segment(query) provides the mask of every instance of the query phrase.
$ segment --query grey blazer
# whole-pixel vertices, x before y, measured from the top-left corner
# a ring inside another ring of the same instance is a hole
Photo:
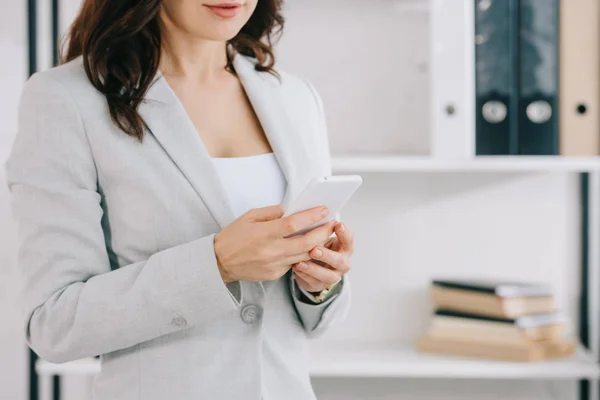
[[[296,296],[291,273],[276,281],[223,283],[218,272],[213,247],[214,235],[235,218],[208,154],[185,111],[162,75],[158,75],[139,110],[149,129],[142,145],[125,134],[111,122],[105,98],[89,84],[80,58],[61,66],[35,75],[26,83],[20,104],[18,133],[5,168],[8,186],[12,194],[12,208],[19,230],[18,264],[23,273],[24,326],[27,342],[43,359],[58,363],[101,354],[102,370],[93,383],[95,400],[158,400],[225,399],[306,400],[315,398],[309,379],[307,360],[307,337],[317,336],[349,310],[349,286],[345,278],[338,294],[319,306],[303,302]],[[280,71],[281,82],[271,75],[255,71],[252,59],[237,55],[234,65],[288,182],[285,199],[293,198],[312,177],[331,174],[327,138],[320,98],[309,83]]]

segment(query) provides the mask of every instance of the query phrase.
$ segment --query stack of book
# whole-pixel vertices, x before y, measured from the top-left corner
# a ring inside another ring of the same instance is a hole
[[[556,310],[552,289],[544,285],[509,283],[498,283],[486,281],[433,280],[431,290],[432,297],[436,310],[425,336],[418,341],[417,348],[422,351],[460,356],[480,357],[503,360],[518,361],[537,361],[568,356],[574,353],[577,341],[566,336],[564,315]]]

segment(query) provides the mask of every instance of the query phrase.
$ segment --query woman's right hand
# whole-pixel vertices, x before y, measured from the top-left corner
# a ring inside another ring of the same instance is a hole
[[[328,214],[328,210],[324,207],[319,207],[301,212],[282,218],[284,211],[281,205],[262,208],[252,209],[238,218],[216,235],[214,241],[215,254],[223,281],[227,283],[240,280],[251,281],[263,281],[276,280],[282,276],[297,262],[311,260],[309,253],[315,246],[323,245],[329,238],[337,221],[331,221],[302,235],[286,237],[325,218]]]

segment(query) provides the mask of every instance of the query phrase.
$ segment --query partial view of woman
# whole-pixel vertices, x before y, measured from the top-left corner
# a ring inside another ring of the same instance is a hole
[[[320,207],[283,218],[282,203],[295,197],[310,180],[331,173],[325,121],[320,98],[310,83],[276,69],[271,40],[283,24],[280,0],[124,0],[86,0],[68,35],[64,64],[33,76],[25,86],[19,107],[19,132],[5,167],[19,233],[18,267],[24,272],[24,325],[27,342],[40,357],[54,363],[101,355],[102,368],[94,383],[94,400],[163,400],[220,399],[307,400],[315,398],[309,379],[306,339],[320,334],[346,314],[349,304],[348,270],[354,242],[349,228],[335,220],[300,236],[287,236],[323,218],[329,211]]]

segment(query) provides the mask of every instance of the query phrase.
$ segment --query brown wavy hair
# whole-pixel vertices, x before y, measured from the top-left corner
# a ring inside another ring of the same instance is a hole
[[[161,33],[159,15],[162,0],[85,0],[80,11],[65,38],[66,50],[60,59],[64,63],[81,56],[86,73],[93,86],[106,97],[110,114],[114,123],[127,134],[142,142],[146,125],[137,110],[158,71],[161,54]],[[281,14],[281,0],[258,0],[257,7],[252,16],[236,37],[229,41],[227,57],[228,61],[227,70],[235,74],[232,61],[235,52],[257,59],[256,70],[276,74],[273,69],[275,62],[273,47],[273,40],[283,29],[284,20]]]

